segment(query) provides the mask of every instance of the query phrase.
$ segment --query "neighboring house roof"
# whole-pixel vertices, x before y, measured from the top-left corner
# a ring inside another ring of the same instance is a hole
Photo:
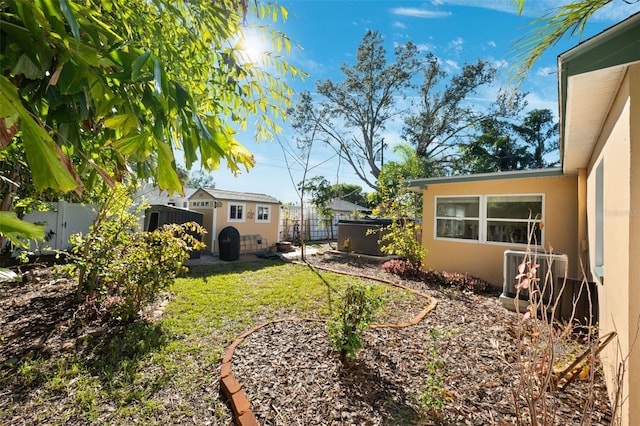
[[[188,198],[191,199],[199,191],[201,190],[207,193],[215,199],[233,201],[246,201],[262,203],[277,204],[281,203],[277,199],[271,196],[264,194],[241,192],[232,191],[208,188],[199,188]]]
[[[410,189],[420,191],[428,185],[448,183],[470,182],[524,178],[546,177],[561,176],[563,173],[561,168],[547,168],[545,169],[540,169],[498,172],[461,175],[415,179],[408,180],[405,185]]]
[[[346,211],[351,212],[355,211],[366,212],[372,211],[370,209],[342,199],[334,198],[330,204],[330,208],[335,211]]]
[[[640,12],[615,25],[558,56],[560,136],[561,158],[563,169],[566,174],[577,174],[578,169],[587,167],[592,153],[618,90],[629,65],[640,61]]]

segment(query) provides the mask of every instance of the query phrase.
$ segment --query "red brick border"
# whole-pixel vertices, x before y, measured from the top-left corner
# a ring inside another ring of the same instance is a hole
[[[236,338],[232,344],[226,348],[221,364],[220,373],[220,390],[230,404],[235,422],[239,426],[260,426],[252,411],[246,394],[232,372],[232,358],[237,347],[251,334],[269,325],[281,322],[292,321],[303,321],[326,322],[326,320],[315,318],[299,318],[291,317],[265,322],[246,331]],[[365,279],[377,281],[409,291],[430,301],[428,305],[416,316],[407,322],[395,324],[371,324],[370,328],[403,328],[416,325],[432,310],[436,307],[437,303],[436,299],[426,294],[398,283],[386,279],[360,274],[355,274],[323,267],[319,268],[314,266],[314,268],[334,273],[350,275]]]

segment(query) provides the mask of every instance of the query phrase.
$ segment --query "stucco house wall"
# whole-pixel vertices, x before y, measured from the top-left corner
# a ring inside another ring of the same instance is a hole
[[[629,354],[627,373],[623,379],[622,388],[628,392],[628,400],[622,407],[623,419],[640,418],[640,378],[637,373],[640,369],[639,346],[634,344],[638,334],[637,323],[640,318],[640,288],[639,273],[640,247],[638,241],[640,234],[640,123],[632,118],[640,116],[640,65],[633,65],[625,75],[607,117],[587,168],[587,207],[589,246],[590,264],[593,278],[598,283],[600,328],[601,334],[616,330],[618,337],[616,343],[607,346],[603,352],[602,357],[610,394],[616,389],[616,372],[621,361]]]
[[[213,189],[199,188],[189,199],[190,209],[204,214],[204,227],[208,233],[204,239],[207,246],[207,250],[213,253],[219,253],[218,235],[226,226],[232,226],[239,231],[241,238],[248,236],[261,236],[259,241],[252,240],[251,243],[241,243],[241,251],[254,251],[258,249],[265,249],[275,245],[278,240],[278,230],[280,206],[280,202],[273,197],[263,194],[257,194]]]
[[[636,14],[558,56],[560,136],[564,174],[582,175],[580,192],[586,199],[581,201],[587,207],[578,220],[586,222],[585,244],[588,248],[588,263],[591,278],[596,282],[599,300],[599,331],[601,335],[614,331],[618,336],[600,353],[611,402],[620,404],[616,409],[617,416],[612,422],[623,425],[636,425],[640,416],[640,280],[640,179],[640,115],[640,14]]]
[[[469,176],[464,179],[458,177],[427,179],[418,181],[423,189],[423,217],[422,242],[426,252],[425,262],[428,268],[452,272],[466,273],[482,278],[496,287],[502,288],[504,254],[505,250],[525,250],[527,245],[496,242],[485,242],[473,240],[455,240],[436,237],[436,201],[438,197],[463,196],[525,195],[530,194],[543,196],[542,228],[543,244],[540,249],[567,254],[569,259],[569,276],[577,276],[578,264],[577,257],[578,253],[577,226],[575,219],[577,215],[577,176],[562,176],[558,171],[554,171],[489,174]]]

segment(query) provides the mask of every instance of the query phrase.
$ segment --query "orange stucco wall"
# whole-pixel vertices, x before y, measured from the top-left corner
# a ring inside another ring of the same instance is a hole
[[[505,250],[524,250],[526,245],[502,243],[481,243],[476,241],[458,240],[453,241],[435,238],[435,201],[437,196],[468,195],[502,195],[543,194],[544,247],[549,251],[567,254],[569,259],[569,277],[577,277],[579,271],[577,258],[578,254],[577,193],[577,176],[556,176],[552,177],[534,177],[432,184],[423,189],[423,218],[422,241],[426,251],[425,263],[428,268],[451,272],[467,273],[483,279],[497,287],[502,288],[504,254]]]
[[[616,373],[621,362],[628,356],[625,367],[620,423],[624,425],[634,425],[640,418],[640,338],[638,331],[640,315],[640,120],[640,66],[636,65],[630,68],[611,108],[587,170],[587,208],[590,263],[598,283],[600,330],[601,335],[615,330],[618,336],[616,341],[606,347],[602,354],[603,364],[609,392],[613,396],[617,389]],[[596,268],[596,193],[598,189],[596,182],[596,170],[601,163],[603,172],[603,184],[601,189],[603,196],[603,274],[602,279]]]

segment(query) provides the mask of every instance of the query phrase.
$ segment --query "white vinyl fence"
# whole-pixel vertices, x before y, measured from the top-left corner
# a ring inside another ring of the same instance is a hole
[[[280,212],[279,235],[280,241],[290,241],[294,243],[300,243],[301,232],[306,241],[337,240],[337,224],[339,220],[355,219],[358,215],[353,212],[341,211],[334,211],[333,217],[329,218],[322,217],[318,212],[316,208],[311,205],[304,208],[304,223],[301,223],[301,210],[300,206],[292,205],[283,205]]]

